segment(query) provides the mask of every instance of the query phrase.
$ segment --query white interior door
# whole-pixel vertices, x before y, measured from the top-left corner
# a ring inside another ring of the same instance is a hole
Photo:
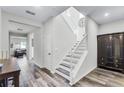
[[[51,38],[50,37],[46,38],[48,39],[47,45],[46,49],[47,48],[46,54],[46,58],[47,66],[51,71],[52,69],[52,46],[50,40],[51,42]],[[49,42],[49,43],[48,44],[48,42]]]
[[[53,71],[52,64],[53,66],[53,36],[51,28],[50,30],[49,27],[47,27],[45,31],[46,31],[45,34],[44,46],[45,58],[45,67],[51,71]]]

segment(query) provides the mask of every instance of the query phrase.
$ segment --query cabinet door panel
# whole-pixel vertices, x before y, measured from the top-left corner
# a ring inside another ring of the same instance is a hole
[[[105,39],[106,40],[105,44],[105,48],[106,54],[105,54],[107,58],[113,58],[114,55],[113,54],[114,50],[113,52],[113,36],[111,35],[107,35]]]
[[[124,34],[120,33],[118,34],[113,34],[100,36],[98,39],[98,63],[101,67],[102,66],[118,70],[123,70],[124,68]]]
[[[104,57],[105,53],[105,49],[104,51],[105,47],[104,49],[105,45],[104,46],[105,42],[104,44],[105,40],[105,37],[104,36],[100,36],[98,39],[98,65],[104,65],[105,61],[105,55]]]
[[[114,46],[113,44],[114,48],[114,58],[116,58],[116,59],[120,58],[121,54],[120,56],[121,46],[122,40],[121,39],[121,35],[120,34],[116,34],[112,36],[115,36],[113,37],[114,41]]]

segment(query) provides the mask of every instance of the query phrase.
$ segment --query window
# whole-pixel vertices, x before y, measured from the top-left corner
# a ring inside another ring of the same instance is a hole
[[[21,42],[20,47],[22,49],[26,49],[26,42]]]

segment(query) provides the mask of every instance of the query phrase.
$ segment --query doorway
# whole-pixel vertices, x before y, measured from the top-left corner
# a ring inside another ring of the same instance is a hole
[[[33,45],[34,45],[33,43],[34,39],[33,35],[38,27],[28,24],[19,22],[18,21],[10,20],[9,21],[9,55],[12,57],[23,58],[21,57],[26,56],[26,58],[31,60],[32,59],[34,58],[34,49]]]
[[[10,56],[13,57],[19,58],[23,58],[23,56],[27,56],[27,34],[18,33],[10,32],[9,31],[10,42],[9,47],[10,45],[9,49],[10,47],[9,51],[10,49]]]

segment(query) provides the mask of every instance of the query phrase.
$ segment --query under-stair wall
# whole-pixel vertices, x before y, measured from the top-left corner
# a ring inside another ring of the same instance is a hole
[[[73,84],[78,81],[84,76],[85,76],[90,72],[97,67],[97,37],[98,25],[94,22],[96,21],[91,20],[93,19],[88,18],[87,26],[86,30],[87,28],[88,34],[88,54],[85,60],[79,70],[75,78],[76,79],[74,79],[72,84]]]
[[[34,63],[41,68],[44,67],[44,53],[43,40],[43,29],[42,28],[38,28],[33,31],[34,37],[33,45],[34,47]]]

